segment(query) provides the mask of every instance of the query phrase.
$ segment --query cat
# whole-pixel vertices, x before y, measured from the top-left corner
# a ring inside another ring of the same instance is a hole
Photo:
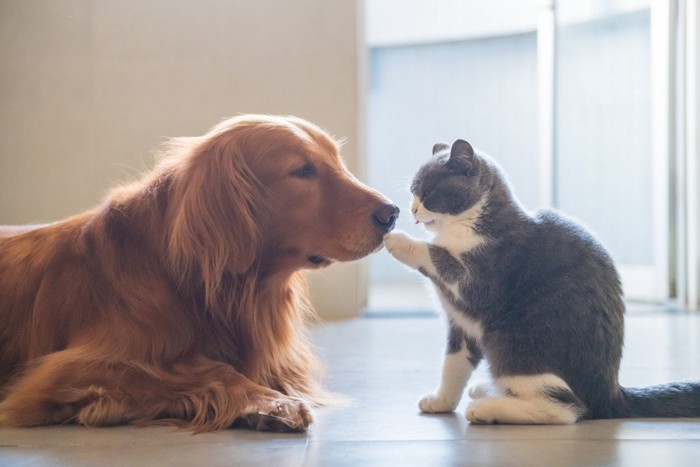
[[[525,211],[511,191],[504,173],[490,157],[475,151],[468,142],[458,139],[453,145],[435,144],[432,158],[419,169],[411,185],[413,217],[436,235],[432,243],[416,240],[402,232],[388,233],[384,244],[392,256],[431,279],[448,319],[447,347],[439,390],[419,401],[420,411],[431,413],[451,412],[458,406],[471,373],[484,357],[488,362],[494,383],[470,388],[471,403],[467,407],[466,418],[474,424],[570,424],[582,419],[645,417],[700,417],[700,382],[671,383],[647,388],[621,388],[617,378],[622,354],[625,308],[619,276],[608,252],[586,229],[554,210]]]

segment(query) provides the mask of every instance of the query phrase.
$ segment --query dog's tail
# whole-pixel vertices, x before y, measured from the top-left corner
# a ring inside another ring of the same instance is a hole
[[[616,409],[615,418],[691,417],[700,417],[700,381],[688,381],[663,384],[644,388],[622,388]]]

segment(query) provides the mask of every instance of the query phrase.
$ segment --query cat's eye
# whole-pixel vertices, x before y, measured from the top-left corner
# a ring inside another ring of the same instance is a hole
[[[304,179],[310,178],[315,175],[316,171],[315,167],[311,163],[307,163],[302,166],[296,169],[290,173],[291,176]]]
[[[433,189],[429,189],[431,190],[423,189],[425,190],[421,190],[418,194],[418,198],[423,202],[432,195],[435,190]]]

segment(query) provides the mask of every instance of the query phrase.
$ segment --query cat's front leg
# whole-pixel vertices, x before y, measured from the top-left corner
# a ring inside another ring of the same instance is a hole
[[[444,359],[440,386],[437,391],[422,398],[419,402],[419,407],[422,412],[431,413],[445,413],[454,411],[461,400],[465,386],[473,369],[469,365],[465,350],[463,349],[458,352],[446,354]]]
[[[466,384],[474,369],[482,358],[482,354],[475,340],[466,335],[454,323],[450,322],[447,345],[447,350],[443,365],[440,386],[436,392],[427,396],[420,400],[419,407],[421,411],[429,413],[444,413],[454,411],[461,400]]]
[[[432,263],[429,251],[429,243],[415,239],[400,230],[384,235],[384,243],[389,253],[399,261],[408,266],[421,272],[434,274],[434,267]]]

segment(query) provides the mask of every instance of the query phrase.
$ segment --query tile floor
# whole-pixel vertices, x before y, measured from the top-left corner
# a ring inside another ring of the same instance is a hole
[[[586,421],[572,426],[470,426],[463,417],[466,399],[454,415],[420,415],[416,400],[434,388],[438,379],[443,343],[442,321],[434,317],[368,318],[318,325],[313,328],[313,338],[328,369],[327,387],[353,398],[348,406],[320,410],[313,427],[307,434],[269,434],[237,429],[197,435],[168,428],[144,428],[124,427],[91,429],[73,426],[26,429],[0,429],[0,466],[248,466],[444,466],[453,465],[538,466],[561,465],[681,466],[700,465],[700,419]],[[647,385],[673,380],[700,378],[700,314],[632,312],[627,317],[627,341],[621,379],[624,386]],[[485,371],[479,370],[474,378],[486,379]]]

